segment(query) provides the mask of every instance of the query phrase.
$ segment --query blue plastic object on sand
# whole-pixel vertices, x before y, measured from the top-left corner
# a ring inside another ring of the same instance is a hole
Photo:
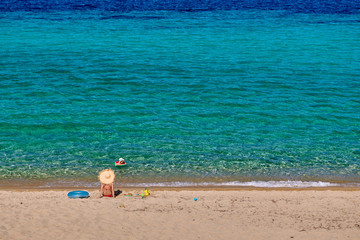
[[[68,197],[71,198],[87,198],[89,197],[89,193],[86,191],[72,191],[68,193]]]

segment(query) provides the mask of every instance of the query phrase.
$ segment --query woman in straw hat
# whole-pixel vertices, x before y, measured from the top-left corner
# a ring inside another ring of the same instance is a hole
[[[100,172],[98,177],[101,183],[100,196],[101,197],[115,197],[114,190],[114,183],[115,175],[113,170],[109,169],[106,169]]]

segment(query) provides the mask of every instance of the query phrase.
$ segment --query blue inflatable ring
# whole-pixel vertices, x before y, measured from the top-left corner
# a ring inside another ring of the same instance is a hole
[[[69,198],[87,198],[89,197],[89,193],[86,191],[71,191],[73,192],[69,192],[68,195]]]

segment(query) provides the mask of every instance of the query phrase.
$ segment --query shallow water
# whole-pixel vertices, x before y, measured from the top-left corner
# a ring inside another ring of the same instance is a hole
[[[108,11],[104,9],[23,11],[2,11],[0,20],[0,93],[0,181],[50,181],[52,185],[83,183],[93,184],[100,170],[111,167],[120,156],[128,161],[128,167],[116,170],[119,180],[128,184],[198,185],[217,184],[221,185],[276,181],[275,185],[281,181],[331,183],[360,183],[360,149],[358,141],[360,130],[360,46],[358,42],[360,35],[360,16],[357,12],[292,11],[285,9],[253,9],[196,11]]]

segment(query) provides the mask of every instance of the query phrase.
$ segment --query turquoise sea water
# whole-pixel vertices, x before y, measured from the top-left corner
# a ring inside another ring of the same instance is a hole
[[[359,143],[360,125],[360,14],[300,13],[281,10],[247,9],[241,10],[194,11],[141,11],[119,12],[93,10],[75,11],[6,11],[0,13],[0,156],[0,185],[10,182],[34,182],[42,186],[96,186],[98,172],[105,168],[114,168],[114,162],[121,156],[129,163],[126,168],[116,169],[117,181],[125,185],[257,185],[276,186],[280,184],[325,186],[341,183],[360,183],[360,147]]]

